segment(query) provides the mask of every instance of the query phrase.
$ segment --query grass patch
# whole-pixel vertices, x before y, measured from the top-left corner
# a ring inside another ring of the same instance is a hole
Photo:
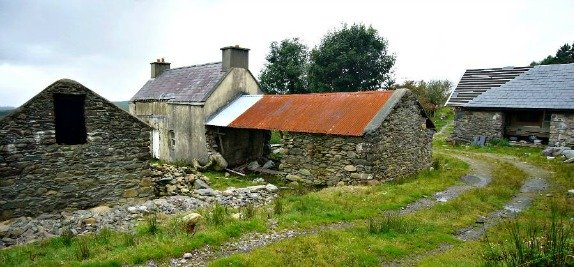
[[[434,123],[437,130],[439,130],[443,127],[448,123],[454,120],[454,111],[452,107],[446,107],[446,106],[437,110],[432,118],[433,123]]]
[[[279,131],[271,131],[271,135],[270,144],[281,144],[282,141],[281,134]]]

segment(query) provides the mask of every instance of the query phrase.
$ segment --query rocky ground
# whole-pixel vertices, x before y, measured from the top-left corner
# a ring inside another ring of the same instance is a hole
[[[86,210],[67,211],[49,214],[42,214],[36,217],[22,217],[0,222],[0,248],[48,238],[60,235],[66,230],[70,230],[75,234],[82,234],[99,231],[104,228],[122,231],[131,231],[136,222],[143,220],[144,216],[154,213],[172,214],[191,211],[217,203],[232,207],[238,207],[250,204],[257,205],[269,204],[276,196],[277,188],[274,184],[259,185],[242,188],[231,188],[221,191],[210,188],[208,178],[186,167],[176,167],[168,165],[159,165],[153,170],[156,184],[156,190],[162,197],[137,204],[125,205],[112,207],[102,206]]]

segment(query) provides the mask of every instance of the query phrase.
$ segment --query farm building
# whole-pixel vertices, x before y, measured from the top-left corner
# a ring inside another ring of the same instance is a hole
[[[13,217],[37,215],[46,212],[68,208],[85,208],[105,204],[115,204],[127,199],[146,198],[153,195],[151,180],[141,177],[148,166],[151,127],[75,81],[63,79],[55,82],[16,110],[0,120],[0,220]]]
[[[151,79],[130,99],[130,113],[153,126],[152,151],[154,157],[168,161],[179,161],[192,162],[194,159],[201,163],[207,162],[214,151],[208,144],[205,124],[206,120],[224,106],[241,95],[261,94],[262,93],[256,80],[248,69],[248,49],[235,46],[222,48],[222,61],[218,62],[171,69],[170,64],[159,60],[151,63]],[[220,136],[214,139],[214,142],[227,142],[220,137],[235,135],[251,142],[244,143],[242,147],[237,146],[235,150],[224,150],[224,155],[229,165],[239,164],[262,155],[264,144],[269,135],[266,131],[246,131],[228,130],[233,132],[219,132]],[[220,148],[226,145],[219,143]]]
[[[322,94],[243,96],[233,102],[210,119],[206,124],[209,132],[263,130],[275,130],[283,132],[283,143],[286,151],[279,167],[281,171],[287,173],[286,179],[321,186],[343,183],[348,184],[356,184],[387,180],[414,173],[431,165],[433,125],[412,93],[406,89],[399,89],[394,91],[375,91],[348,93],[326,93]]]
[[[542,65],[531,67],[515,67],[467,70],[449,98],[447,105],[455,108],[455,128],[451,139],[461,142],[470,142],[478,136],[483,136],[488,140],[507,138],[525,139],[534,137],[546,141],[552,145],[574,145],[574,64],[560,64],[556,65]]]

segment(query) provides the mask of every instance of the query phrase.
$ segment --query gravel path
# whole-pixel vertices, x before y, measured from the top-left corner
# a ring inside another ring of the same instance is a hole
[[[490,154],[479,154],[481,155],[496,160],[504,161],[514,165],[528,174],[529,178],[522,186],[519,193],[503,206],[504,208],[491,213],[486,218],[482,218],[474,225],[460,230],[457,238],[465,241],[472,240],[476,240],[484,236],[487,229],[496,225],[503,219],[508,218],[513,218],[519,213],[529,207],[534,197],[539,194],[545,191],[548,187],[546,180],[551,176],[550,172],[540,168],[531,165],[521,161],[517,158],[509,156],[502,156]]]
[[[418,200],[408,205],[398,213],[402,215],[408,214],[422,209],[429,208],[439,203],[448,201],[471,189],[483,187],[489,184],[491,180],[491,176],[490,172],[492,168],[485,162],[457,154],[450,155],[466,162],[470,165],[471,170],[469,174],[461,178],[462,185],[451,186],[443,191],[435,193],[434,197],[426,197]]]

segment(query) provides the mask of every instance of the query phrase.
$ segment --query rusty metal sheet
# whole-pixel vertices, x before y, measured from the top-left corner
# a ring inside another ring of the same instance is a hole
[[[365,92],[283,95],[266,95],[259,101],[232,122],[229,126],[236,128],[275,130],[295,132],[316,133],[352,136],[362,136],[367,125],[392,95],[394,91],[367,91]]]

